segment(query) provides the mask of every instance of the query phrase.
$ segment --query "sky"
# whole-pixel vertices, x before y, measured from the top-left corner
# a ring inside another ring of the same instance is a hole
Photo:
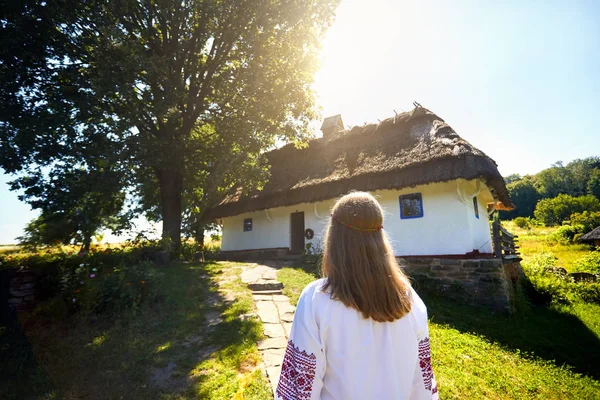
[[[503,175],[536,173],[559,160],[565,162],[600,154],[600,127],[595,118],[600,112],[600,1],[469,1],[342,0],[336,14],[336,19],[325,37],[321,53],[321,68],[315,77],[316,98],[324,117],[341,114],[346,126],[362,125],[393,116],[394,112],[409,111],[415,100],[442,118],[462,137],[494,159]],[[0,243],[13,243],[27,222],[38,215],[17,199],[17,194],[8,190],[9,175],[0,175]],[[318,129],[320,120],[313,125]]]

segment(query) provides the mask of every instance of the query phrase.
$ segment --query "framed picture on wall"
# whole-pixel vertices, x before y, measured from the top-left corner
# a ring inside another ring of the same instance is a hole
[[[405,219],[418,218],[423,217],[424,213],[423,210],[422,197],[422,193],[414,193],[412,194],[402,195],[399,197],[400,209],[400,213],[401,219]]]

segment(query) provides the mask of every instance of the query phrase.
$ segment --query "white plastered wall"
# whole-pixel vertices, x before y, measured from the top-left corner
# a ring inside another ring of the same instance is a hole
[[[471,196],[466,202],[457,192],[457,185],[463,184],[467,181],[451,181],[451,182],[431,184],[400,190],[383,190],[372,193],[381,204],[384,210],[384,228],[394,247],[395,255],[438,255],[463,254],[477,250],[482,253],[492,253],[492,248],[486,204],[491,193],[483,183],[478,195],[479,219],[475,217]],[[315,238],[311,241],[320,244],[325,227],[329,220],[329,213],[336,199],[316,203],[316,214],[315,203],[281,207],[223,218],[222,250],[226,251],[290,247],[290,214],[296,212],[304,212],[305,220],[305,228],[311,228],[315,233]],[[422,193],[423,218],[400,219],[399,195],[412,193]],[[243,220],[252,217],[253,229],[248,232],[243,232]]]

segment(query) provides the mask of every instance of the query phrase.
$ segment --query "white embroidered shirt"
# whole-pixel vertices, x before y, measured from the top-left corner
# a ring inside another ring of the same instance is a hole
[[[415,291],[411,287],[412,309],[407,315],[393,322],[379,322],[363,318],[361,313],[330,297],[322,289],[325,279],[310,283],[302,292],[297,307],[275,397],[279,400],[304,400],[313,399],[332,400],[405,399],[409,400],[438,399],[437,385],[432,371],[426,307]]]

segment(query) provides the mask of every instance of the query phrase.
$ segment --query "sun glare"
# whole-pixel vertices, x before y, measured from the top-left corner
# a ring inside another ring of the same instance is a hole
[[[321,53],[321,68],[315,77],[315,88],[323,117],[342,113],[345,123],[351,125],[361,125],[365,122],[371,122],[391,116],[395,106],[408,108],[427,84],[425,78],[437,68],[435,63],[444,57],[449,50],[444,48],[442,37],[447,37],[449,33],[436,32],[436,21],[443,16],[436,15],[434,7],[406,1],[380,0],[371,1],[345,0],[339,5],[335,21],[323,41]]]

